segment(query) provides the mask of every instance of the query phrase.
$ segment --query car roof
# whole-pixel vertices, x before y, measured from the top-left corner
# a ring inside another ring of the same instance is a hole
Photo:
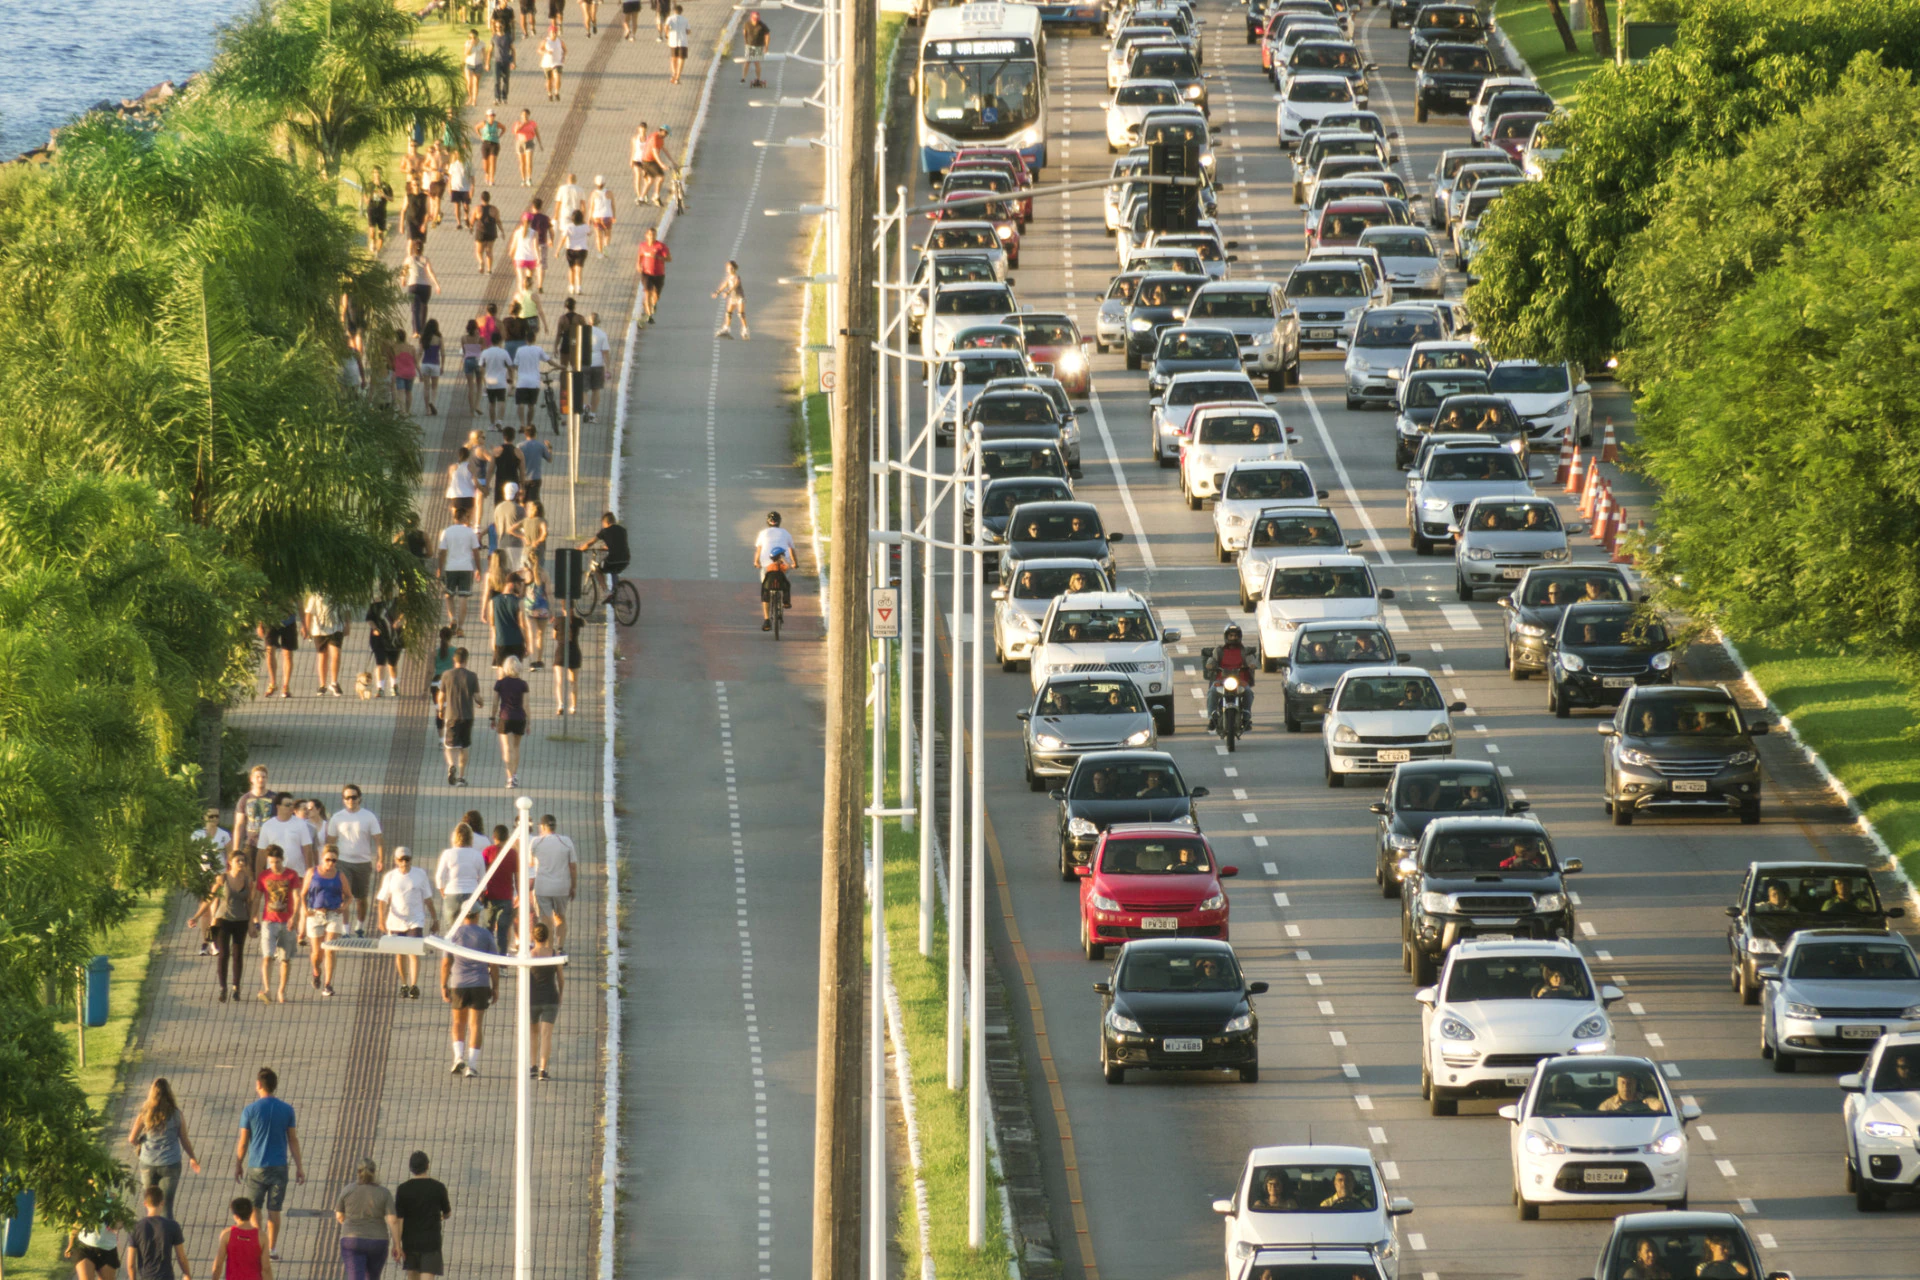
[[[1730,703],[1736,702],[1729,691],[1717,685],[1672,685],[1668,686],[1640,686],[1635,691],[1638,696],[1644,698],[1650,697],[1660,700],[1707,697],[1720,698]]]
[[[1349,630],[1359,628],[1386,630],[1384,623],[1369,619],[1317,619],[1302,623],[1296,630],[1296,635],[1308,634],[1316,631]],[[1494,766],[1488,764],[1489,771]]]
[[[1067,481],[1059,477],[1050,475],[1021,475],[1017,476],[1002,476],[987,478],[986,487],[1009,486],[1020,484],[1042,484],[1066,486],[1071,492],[1071,486]]]
[[[1639,1212],[1621,1215],[1614,1220],[1614,1234],[1627,1230],[1650,1234],[1671,1230],[1724,1229],[1736,1230],[1744,1237],[1750,1238],[1743,1220],[1731,1213],[1697,1210]]]
[[[1074,317],[1069,313],[1058,311],[1027,311],[1018,313],[1022,321],[1039,321],[1077,323]]]
[[[1255,292],[1264,292],[1278,287],[1274,282],[1260,279],[1213,281],[1204,286],[1201,292],[1212,293]]]
[[[1431,673],[1427,669],[1412,665],[1390,664],[1380,664],[1349,668],[1341,675],[1341,680],[1364,678],[1419,678],[1432,679]],[[1289,561],[1281,561],[1276,563],[1285,564]]]
[[[1037,510],[1066,512],[1071,511],[1083,511],[1092,512],[1097,515],[1097,509],[1092,502],[1074,500],[1057,500],[1023,505]]]
[[[1272,519],[1318,516],[1337,520],[1329,509],[1324,507],[1286,506],[1261,509],[1256,518],[1261,521]],[[1261,465],[1260,463],[1239,463],[1232,470]],[[1287,464],[1304,468],[1306,463],[1295,461]],[[1277,460],[1263,460],[1268,463]]]
[[[1126,823],[1110,825],[1103,834],[1109,836],[1118,834],[1135,836],[1154,835],[1163,835],[1185,839],[1196,838],[1206,842],[1206,835],[1180,823]],[[1183,944],[1189,939],[1173,939]]]
[[[1323,214],[1366,212],[1385,212],[1389,207],[1385,200],[1378,197],[1354,197],[1330,201],[1323,210]]]
[[[1551,955],[1584,957],[1575,943],[1566,938],[1544,939],[1521,939],[1466,938],[1459,941],[1452,949],[1457,955]]]
[[[1175,373],[1169,380],[1169,386],[1176,383],[1219,379],[1224,376],[1233,374],[1234,370],[1198,370]],[[1246,379],[1251,384],[1251,378]],[[1243,372],[1242,377],[1246,376]]]
[[[1920,1030],[1909,1030],[1907,1031],[1893,1031],[1885,1032],[1880,1038],[1880,1044],[1884,1046],[1916,1044],[1920,1044]]]
[[[1147,86],[1177,89],[1176,83],[1169,79],[1158,77],[1130,77],[1122,80],[1119,88],[1123,90],[1129,87],[1138,87]]]
[[[1129,590],[1117,590],[1100,592],[1063,593],[1058,597],[1063,607],[1098,609],[1127,608],[1147,605],[1147,601],[1139,593]]]
[[[1106,763],[1137,762],[1177,766],[1173,756],[1169,752],[1149,749],[1117,749],[1113,750],[1085,752],[1081,756],[1077,765],[1082,768],[1090,762]]]
[[[1476,773],[1483,772],[1498,781],[1497,768],[1493,762],[1455,757],[1405,762],[1396,767],[1396,775],[1407,774],[1412,775],[1466,769]],[[1317,624],[1304,624],[1303,629]],[[1350,623],[1341,625],[1354,625]]]
[[[968,229],[976,229],[992,231],[994,225],[991,221],[980,219],[944,219],[933,228],[934,233],[943,230]]]
[[[1294,1144],[1257,1147],[1250,1150],[1247,1159],[1248,1165],[1287,1163],[1344,1162],[1371,1166],[1374,1162],[1370,1149],[1355,1146],[1331,1144]]]
[[[1008,288],[1002,281],[955,281],[938,286],[939,292],[963,293],[968,292],[1004,292]],[[983,321],[979,323],[999,323],[990,321]]]
[[[1449,815],[1435,818],[1426,829],[1428,833],[1443,834],[1449,830],[1513,831],[1546,834],[1542,821],[1529,813],[1506,815]]]
[[[1807,942],[1840,941],[1882,942],[1897,941],[1911,949],[1912,945],[1902,934],[1873,930],[1842,928],[1798,930],[1792,936],[1788,946],[1797,946]]]
[[[1310,556],[1294,556],[1272,562],[1272,566],[1275,570],[1306,567],[1368,567],[1367,562],[1359,556],[1351,553],[1330,553]]]
[[[1871,869],[1864,864],[1837,862],[1807,862],[1755,861],[1749,864],[1750,873],[1789,874],[1810,874],[1829,875],[1838,872],[1853,872],[1870,875]]]
[[[1318,74],[1304,74],[1296,76],[1291,79],[1290,84],[1305,84],[1320,83],[1345,85],[1350,83],[1344,75],[1320,73]]]
[[[1168,937],[1133,939],[1123,944],[1123,952],[1129,950],[1154,951],[1178,949],[1184,951],[1191,949],[1215,951],[1231,957],[1235,954],[1230,944],[1220,939]],[[1183,827],[1178,829],[1187,837],[1199,834]]]

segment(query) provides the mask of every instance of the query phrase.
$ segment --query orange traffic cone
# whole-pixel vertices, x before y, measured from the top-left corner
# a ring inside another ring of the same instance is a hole
[[[1619,550],[1621,546],[1619,535],[1626,513],[1624,508],[1615,508],[1610,505],[1608,510],[1606,526],[1601,544],[1612,559],[1620,559]]]
[[[1637,524],[1630,537],[1620,537],[1616,549],[1611,558],[1614,563],[1633,564],[1646,547],[1645,532],[1645,523],[1642,518]]]
[[[1569,479],[1575,447],[1571,431],[1563,439],[1554,480],[1554,484],[1563,484]]]
[[[1612,497],[1609,485],[1603,480],[1598,487],[1592,518],[1593,522],[1591,536],[1596,543],[1604,542],[1606,527],[1612,510]]]
[[[1603,481],[1599,471],[1597,458],[1588,470],[1582,490],[1579,508],[1582,517],[1592,519],[1595,515]]]
[[[1565,480],[1563,492],[1567,494],[1577,494],[1581,492],[1585,481],[1587,469],[1577,443],[1573,448],[1569,468]]]
[[[1617,442],[1612,418],[1608,417],[1605,422],[1603,441],[1601,455],[1601,461],[1608,463],[1614,463],[1617,459]]]

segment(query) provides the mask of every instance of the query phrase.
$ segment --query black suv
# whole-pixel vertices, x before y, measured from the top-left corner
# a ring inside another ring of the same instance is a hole
[[[1419,67],[1432,47],[1445,43],[1485,44],[1487,31],[1476,7],[1470,4],[1441,4],[1427,3],[1422,6],[1410,29],[1408,67],[1413,70]]]
[[[1370,804],[1369,810],[1380,817],[1376,838],[1376,880],[1385,899],[1401,896],[1401,860],[1415,858],[1423,831],[1437,818],[1465,815],[1494,816],[1518,814],[1531,809],[1528,801],[1510,799],[1492,762],[1450,759],[1407,762],[1398,766],[1389,778],[1383,799]]]
[[[1490,51],[1484,45],[1444,43],[1431,46],[1418,70],[1415,91],[1415,122],[1425,123],[1431,112],[1466,114],[1483,83],[1495,70]]]
[[[1412,973],[1415,987],[1433,986],[1448,948],[1463,938],[1501,936],[1539,939],[1574,938],[1576,922],[1562,876],[1580,871],[1580,860],[1558,861],[1545,829],[1528,816],[1449,816],[1432,819],[1422,834],[1416,856],[1399,864],[1406,886],[1403,892],[1403,968]]]
[[[1800,930],[1843,926],[1850,930],[1890,928],[1888,920],[1905,917],[1904,907],[1884,905],[1868,867],[1856,864],[1825,862],[1753,862],[1745,877],[1738,902],[1724,909],[1730,921],[1726,934],[1730,953],[1730,984],[1747,1006],[1759,1003],[1761,987],[1757,971],[1777,964],[1791,936]]]
[[[1125,312],[1125,332],[1124,347],[1128,369],[1139,370],[1144,360],[1152,358],[1157,352],[1161,331],[1179,326],[1194,295],[1209,280],[1204,275],[1168,272],[1148,274],[1142,277]]]
[[[1545,672],[1549,660],[1550,638],[1556,634],[1562,613],[1573,603],[1585,600],[1620,604],[1631,603],[1637,598],[1622,568],[1597,566],[1531,567],[1509,595],[1500,597],[1496,602],[1505,613],[1504,664],[1513,680],[1524,680],[1536,672]]]
[[[1743,824],[1758,824],[1761,814],[1761,777],[1753,736],[1768,732],[1766,720],[1745,721],[1730,693],[1717,686],[1637,687],[1629,690],[1612,720],[1598,727],[1603,739],[1603,790],[1606,808],[1616,826],[1630,825],[1638,812],[1658,809],[1734,811]]]
[[[1675,656],[1663,623],[1628,604],[1578,601],[1566,609],[1553,639],[1553,656],[1548,671],[1548,708],[1557,718],[1567,718],[1575,707],[1613,707],[1625,696],[1626,690],[1637,686],[1672,685]]]
[[[1058,804],[1059,869],[1062,880],[1075,880],[1074,866],[1086,865],[1102,831],[1116,824],[1155,823],[1187,824],[1199,830],[1193,801],[1208,795],[1207,787],[1188,788],[1170,754],[1156,750],[1092,752],[1081,756],[1065,786],[1049,793]]]

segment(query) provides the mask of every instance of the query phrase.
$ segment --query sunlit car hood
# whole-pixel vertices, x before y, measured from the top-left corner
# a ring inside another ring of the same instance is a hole
[[[1534,493],[1528,480],[1439,480],[1426,479],[1420,482],[1421,496],[1461,503],[1467,502],[1477,497],[1529,497]]]
[[[1920,1129],[1920,1092],[1876,1094],[1870,1105],[1864,1108],[1858,1117],[1861,1122],[1879,1120],[1905,1124],[1911,1128]]]
[[[1435,727],[1448,721],[1447,713],[1443,710],[1368,711],[1361,712],[1329,709],[1327,721],[1329,725],[1345,724],[1362,736],[1406,736],[1427,733]]]
[[[1157,668],[1164,658],[1160,640],[1139,643],[1125,643],[1107,642],[1076,644],[1053,641],[1046,642],[1044,648],[1045,661],[1050,669],[1087,664],[1144,663]]]
[[[1571,391],[1561,391],[1545,394],[1500,392],[1494,393],[1505,397],[1520,417],[1543,416],[1558,406],[1570,408]]]
[[[1920,1004],[1920,980],[1788,979],[1781,984],[1781,995],[1786,1000],[1814,1005],[1824,1009],[1883,1008]]]
[[[1567,536],[1564,530],[1537,532],[1481,530],[1468,530],[1464,534],[1467,546],[1491,550],[1497,554],[1509,554],[1523,552],[1537,552],[1561,548],[1567,546]]]
[[[1032,721],[1036,733],[1047,733],[1062,740],[1069,746],[1106,743],[1121,743],[1137,732],[1152,729],[1153,723],[1150,711],[1107,714],[1089,714],[1058,716],[1035,716]]]
[[[1243,1211],[1236,1220],[1236,1234],[1240,1239],[1259,1244],[1307,1244],[1332,1245],[1373,1244],[1393,1232],[1380,1209],[1370,1211],[1342,1212],[1265,1212]],[[1285,1271],[1275,1273],[1284,1277]]]
[[[1533,1116],[1527,1123],[1557,1143],[1570,1147],[1592,1147],[1620,1148],[1645,1146],[1681,1124],[1675,1115],[1634,1115],[1595,1117]]]
[[[1353,597],[1349,598],[1321,598],[1270,600],[1265,603],[1266,610],[1273,617],[1298,623],[1320,620],[1376,619],[1379,615],[1379,603],[1374,597]]]
[[[1446,1005],[1447,1010],[1466,1021],[1473,1029],[1500,1043],[1502,1050],[1519,1043],[1535,1044],[1546,1050],[1568,1041],[1576,1027],[1602,1010],[1597,1001],[1565,1000],[1509,1000],[1469,1001]]]
[[[1116,900],[1155,906],[1182,905],[1190,906],[1221,892],[1220,884],[1213,874],[1172,875],[1160,874],[1115,874],[1101,872],[1094,875],[1094,891]],[[1237,992],[1221,993],[1231,998],[1230,1003],[1238,1004],[1243,997]],[[1151,998],[1156,993],[1145,993]]]

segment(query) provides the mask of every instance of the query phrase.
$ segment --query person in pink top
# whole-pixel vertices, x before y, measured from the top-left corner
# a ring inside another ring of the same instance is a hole
[[[408,413],[412,412],[413,387],[418,374],[418,362],[416,353],[403,331],[395,330],[391,357],[392,387],[395,401]]]
[[[252,1225],[254,1206],[248,1197],[238,1197],[230,1203],[232,1223],[219,1234],[212,1274],[213,1280],[273,1280],[272,1261],[262,1246],[259,1229]]]

